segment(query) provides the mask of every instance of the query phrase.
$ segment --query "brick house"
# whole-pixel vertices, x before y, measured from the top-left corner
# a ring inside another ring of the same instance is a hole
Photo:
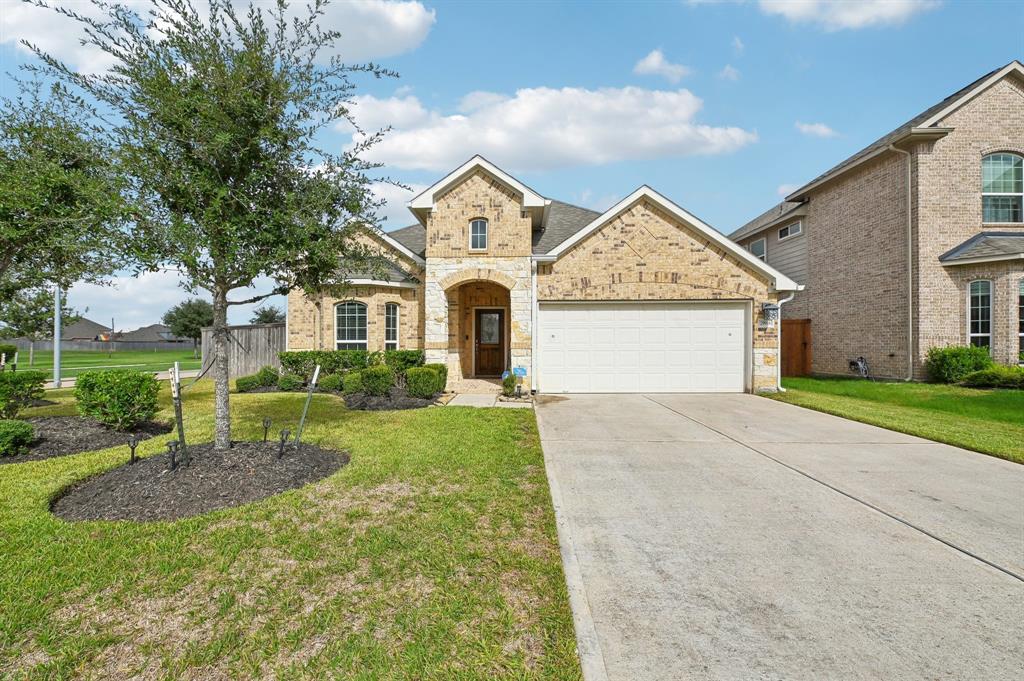
[[[998,363],[1017,363],[1024,346],[1024,126],[1024,66],[1016,61],[979,78],[793,192],[781,203],[734,231],[730,236],[755,255],[806,287],[782,308],[784,320],[810,319],[813,373],[847,374],[850,360],[864,355],[876,377],[924,379],[923,359],[930,347],[969,344],[987,346]]]
[[[799,287],[789,279],[647,186],[641,187],[603,214],[544,197],[478,155],[409,202],[416,224],[388,233],[370,230],[366,235],[389,261],[387,272],[374,278],[351,277],[346,297],[311,299],[296,291],[288,297],[287,349],[424,349],[428,361],[447,364],[450,382],[497,376],[510,369],[525,372],[525,386],[545,392],[684,392],[772,390],[777,384],[778,323],[774,320],[778,300]]]

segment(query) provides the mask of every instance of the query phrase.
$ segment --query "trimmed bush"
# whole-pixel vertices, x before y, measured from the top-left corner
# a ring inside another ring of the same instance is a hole
[[[407,391],[410,396],[425,399],[430,399],[443,390],[443,385],[441,381],[439,373],[432,367],[412,367],[406,370]]]
[[[970,373],[962,381],[962,385],[977,388],[1024,389],[1024,367],[1017,366],[995,365],[989,368]]]
[[[343,375],[342,382],[342,392],[346,395],[362,392],[362,372],[358,371],[351,371]]]
[[[236,379],[236,388],[237,392],[242,393],[252,392],[264,386],[263,385],[258,375],[249,375],[247,376],[241,376]]]
[[[511,397],[515,395],[515,390],[517,382],[517,378],[514,374],[510,373],[502,379],[502,392],[504,396]]]
[[[415,367],[421,367],[424,362],[424,352],[421,350],[386,350],[383,356],[383,363],[391,368],[395,371],[396,375],[403,374],[409,369]]]
[[[925,364],[929,379],[933,382],[946,383],[957,383],[964,379],[968,374],[990,368],[994,364],[987,348],[971,346],[951,346],[947,347],[932,347],[927,352]]]
[[[160,384],[152,374],[140,371],[126,370],[85,371],[77,376],[74,392],[79,413],[96,419],[108,426],[121,431],[130,430],[139,424],[152,418],[157,410],[157,400]]]
[[[27,452],[30,443],[35,439],[35,433],[32,425],[23,421],[6,419],[0,421],[0,456],[13,456]]]
[[[305,384],[305,380],[302,375],[290,373],[283,373],[277,379],[277,386],[280,391],[297,391],[302,389]]]
[[[438,373],[442,392],[445,389],[447,384],[448,369],[447,365],[439,363],[434,363],[430,364],[424,364],[425,367],[433,369]]]
[[[43,386],[48,375],[41,371],[30,371],[8,371],[0,372],[0,418],[9,419],[16,417],[19,411],[44,395]]]
[[[371,353],[363,350],[309,350],[305,351],[291,351],[278,353],[284,372],[297,374],[310,378],[317,364],[321,365],[321,375],[343,373],[355,369],[363,369],[369,365],[371,358]]]
[[[341,392],[343,385],[343,375],[339,374],[330,374],[320,379],[317,386],[320,391],[327,392]]]
[[[364,392],[370,395],[379,396],[386,395],[394,384],[395,377],[394,372],[391,368],[385,365],[378,365],[367,368],[361,372],[362,386]]]
[[[0,343],[0,353],[6,354],[6,364],[13,364],[15,354],[18,352],[17,346],[13,344]]]
[[[259,381],[259,385],[263,387],[271,387],[277,384],[279,373],[277,369],[271,366],[267,365],[260,368],[253,376]]]

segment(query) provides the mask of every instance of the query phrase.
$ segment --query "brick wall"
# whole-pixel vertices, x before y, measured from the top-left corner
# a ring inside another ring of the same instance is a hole
[[[522,257],[531,255],[532,233],[531,218],[522,214],[521,197],[483,171],[478,171],[454,186],[435,200],[435,205],[427,220],[427,233],[426,254],[428,258],[489,257]],[[469,250],[469,223],[477,217],[488,220],[488,246],[486,250]]]
[[[761,303],[778,300],[766,277],[712,243],[705,237],[648,201],[641,200],[553,263],[541,265],[538,272],[538,300],[543,301],[595,300],[600,301],[662,300],[733,300],[752,301],[755,317],[752,321],[753,354],[750,360],[753,371],[752,383],[755,390],[772,389],[776,378],[777,330],[761,330],[758,325]]]

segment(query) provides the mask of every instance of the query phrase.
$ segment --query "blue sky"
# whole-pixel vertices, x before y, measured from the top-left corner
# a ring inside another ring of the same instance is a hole
[[[354,59],[372,59],[401,73],[399,80],[362,81],[354,114],[368,127],[391,123],[396,129],[376,153],[392,176],[414,187],[427,186],[473,154],[480,152],[546,196],[601,209],[646,183],[726,233],[777,202],[787,186],[795,188],[937,101],[990,70],[1024,56],[1024,3],[903,0],[834,3],[814,1],[608,3],[502,2],[498,3],[371,1],[337,4],[326,21],[343,32],[342,51]],[[120,315],[126,327],[155,321],[169,304],[184,297],[170,273],[143,281],[119,280],[117,293],[78,286],[69,296],[71,303],[101,318]],[[49,23],[8,0],[0,0],[0,57],[7,72],[25,58],[13,40],[25,35],[84,67],[95,60]],[[401,192],[386,189],[388,229],[411,224]],[[339,129],[324,135],[323,145],[337,148],[351,142],[351,130]],[[248,310],[235,310],[232,321],[244,321]]]

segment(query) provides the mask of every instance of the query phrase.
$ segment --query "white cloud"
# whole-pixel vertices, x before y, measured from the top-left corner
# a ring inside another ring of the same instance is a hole
[[[328,57],[335,53],[352,62],[385,58],[414,50],[425,40],[436,20],[436,12],[415,0],[348,0],[328,4],[318,24],[322,30],[338,30],[341,34],[334,52],[323,56]],[[112,65],[110,57],[93,46],[80,44],[81,28],[76,22],[53,11],[13,0],[0,0],[4,4],[0,16],[0,44],[15,45],[25,52],[19,41],[27,40],[82,71],[100,72]],[[149,0],[120,0],[144,17],[150,6]],[[84,15],[96,17],[99,11],[90,3],[78,1],[73,8]],[[291,13],[304,12],[306,3],[293,1]],[[249,3],[245,0],[235,0],[236,7],[244,9]],[[270,0],[257,0],[256,5],[264,7],[272,6]]]
[[[676,64],[668,61],[661,49],[655,49],[635,64],[633,72],[640,75],[660,75],[675,84],[692,72],[690,68],[681,64]]]
[[[373,193],[378,199],[383,199],[387,202],[378,214],[383,222],[382,226],[386,231],[407,226],[415,221],[407,206],[407,202],[427,188],[425,184],[408,184],[409,190],[384,182],[374,184],[372,188]]]
[[[784,197],[799,189],[801,185],[795,184],[782,184],[777,187],[777,193],[779,197]]]
[[[736,56],[740,56],[744,53],[745,49],[745,45],[741,39],[737,36],[733,36],[732,45],[734,52]]]
[[[68,305],[86,317],[103,324],[109,324],[112,317],[117,330],[130,330],[159,322],[165,312],[173,306],[187,299],[197,297],[210,300],[210,295],[204,291],[191,295],[178,286],[181,279],[177,269],[143,273],[136,278],[125,273],[112,279],[113,286],[101,286],[83,283],[75,284],[69,291],[67,297]],[[260,278],[253,289],[239,289],[232,293],[231,299],[243,299],[272,290],[273,282],[266,278]],[[229,307],[229,322],[233,324],[246,324],[257,304]],[[266,304],[271,304],[283,309],[286,305],[285,297],[276,296],[267,300]]]
[[[571,198],[571,203],[600,212],[604,212],[620,201],[623,197],[618,194],[613,194],[595,195],[591,189],[587,188],[579,192],[573,194]]]
[[[718,74],[718,77],[725,80],[734,81],[740,80],[740,71],[731,65],[727,64]]]
[[[758,140],[756,133],[736,127],[701,124],[695,120],[704,102],[686,89],[667,91],[628,87],[590,90],[581,88],[531,88],[518,90],[513,97],[474,92],[471,112],[448,114],[435,110],[426,111],[415,97],[378,99],[371,96],[359,97],[353,114],[363,129],[386,126],[388,112],[400,111],[403,124],[392,121],[395,129],[366,155],[393,168],[438,172],[450,170],[478,152],[509,171],[531,171],[578,165],[596,165],[622,161],[729,153]]]
[[[782,16],[794,23],[814,23],[829,31],[901,24],[918,14],[934,9],[940,4],[937,0],[760,0],[759,4],[763,13]]]
[[[806,123],[798,121],[794,125],[802,134],[815,137],[824,138],[837,137],[838,133],[826,124],[822,123]]]

